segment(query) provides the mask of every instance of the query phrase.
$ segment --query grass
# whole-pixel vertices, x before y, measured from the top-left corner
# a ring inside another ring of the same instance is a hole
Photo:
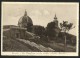
[[[51,40],[52,42],[47,41],[39,39],[33,39],[31,40],[30,38],[30,41],[32,41],[38,44],[40,44],[46,47],[49,47],[55,50],[55,52],[66,52],[64,51],[69,52],[76,52],[76,48],[72,48],[76,46],[69,45],[72,47],[66,47],[66,51],[64,48],[64,44],[62,43]]]
[[[3,40],[3,51],[13,51],[14,52],[15,51],[22,52],[20,51],[24,52],[22,51],[26,52],[24,51],[31,52],[40,52],[40,50],[39,50],[34,47],[32,47],[22,42],[15,40],[17,39],[8,38],[4,37]],[[62,46],[60,42],[58,42],[51,40],[49,40],[53,42],[45,41],[48,39],[44,38],[39,38],[41,39],[34,38],[36,39],[28,39],[29,41],[34,42],[37,44],[40,44],[44,46],[45,47],[49,47],[55,50],[55,52],[64,52],[64,44],[62,43],[63,44]],[[76,51],[76,47],[75,49],[67,47],[66,48],[66,52],[75,52]],[[71,46],[72,46],[72,45],[71,44]]]
[[[33,52],[40,51],[38,50],[34,47],[30,47],[30,46],[16,40],[11,38],[3,38],[3,51],[6,52],[4,51],[13,52]]]

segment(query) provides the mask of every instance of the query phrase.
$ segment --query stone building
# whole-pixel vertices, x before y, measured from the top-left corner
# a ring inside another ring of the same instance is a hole
[[[27,28],[27,31],[31,32],[32,30],[33,23],[31,18],[28,16],[26,11],[25,10],[24,16],[21,17],[18,22],[18,26],[23,28]]]
[[[19,38],[23,39],[26,38],[26,33],[25,33],[27,28],[14,27],[13,27],[11,28],[10,29],[11,37],[14,38]]]
[[[53,21],[54,22],[56,27],[58,27],[58,21],[56,15],[56,13]]]
[[[32,26],[33,28],[33,23],[31,18],[28,16],[26,10],[24,14],[24,15],[20,18],[18,22],[18,26],[16,26],[12,27],[14,26],[10,27],[9,33],[11,38],[17,38],[26,39],[28,36],[28,38],[34,35],[34,34],[31,33],[32,29],[33,30]]]
[[[55,29],[53,29],[57,32],[55,33],[57,37],[60,31],[60,29],[58,25],[58,21],[56,15],[56,13],[53,21],[55,24]]]

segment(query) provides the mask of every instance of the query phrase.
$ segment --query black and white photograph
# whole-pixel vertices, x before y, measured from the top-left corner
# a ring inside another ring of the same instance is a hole
[[[44,55],[49,56],[76,56],[78,55],[79,35],[78,36],[79,29],[78,31],[79,24],[78,26],[79,22],[79,3],[75,2],[76,3],[70,3],[66,2],[62,3],[57,2],[53,3],[55,2],[2,2],[2,7],[1,16],[2,14],[1,21],[1,55],[23,55],[28,56],[26,55],[31,56],[29,55],[38,56],[46,56]]]

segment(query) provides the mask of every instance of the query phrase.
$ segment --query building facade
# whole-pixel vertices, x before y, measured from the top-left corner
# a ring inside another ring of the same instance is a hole
[[[31,18],[28,16],[26,10],[24,14],[21,18],[20,18],[18,22],[18,26],[23,28],[27,28],[27,31],[31,32],[32,30],[33,23]]]

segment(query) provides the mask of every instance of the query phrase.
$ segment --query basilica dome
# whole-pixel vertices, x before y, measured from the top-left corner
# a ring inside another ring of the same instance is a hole
[[[21,17],[18,22],[18,26],[20,27],[24,27],[24,28],[28,26],[32,26],[33,24],[32,19],[28,16],[26,11],[25,10],[24,16]]]

